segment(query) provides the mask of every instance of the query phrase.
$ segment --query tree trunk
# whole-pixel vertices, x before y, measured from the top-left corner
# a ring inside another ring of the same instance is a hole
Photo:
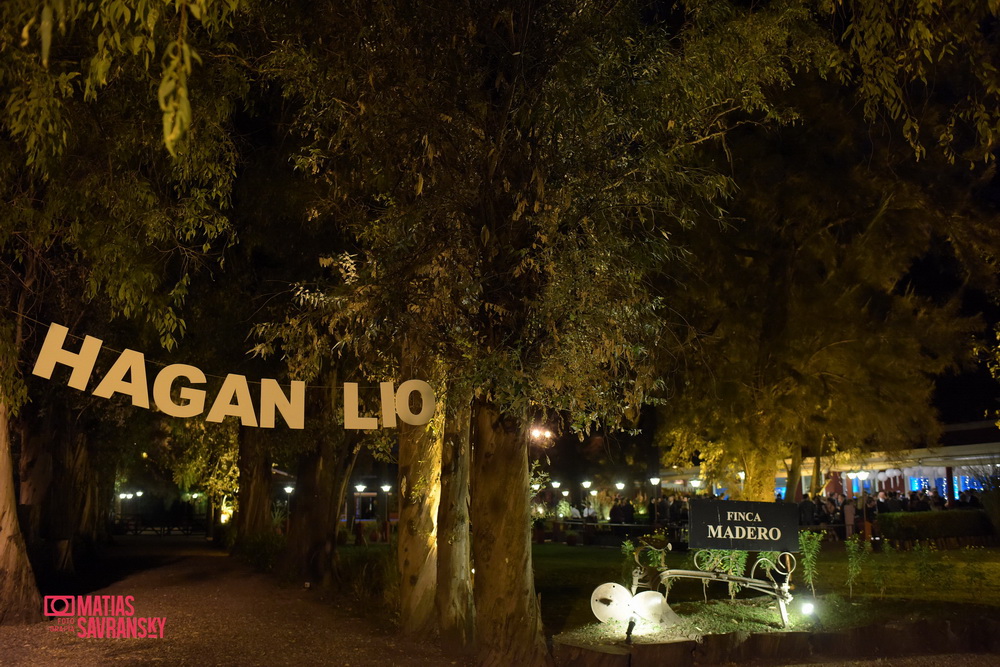
[[[327,586],[331,583],[336,554],[337,534],[339,527],[339,517],[345,490],[356,460],[358,448],[342,430],[338,433],[332,431],[321,438],[317,449],[304,455],[300,461],[299,472],[293,497],[285,565],[287,569],[302,578]]]
[[[750,450],[744,457],[746,474],[743,493],[743,500],[773,502],[775,497],[775,469],[776,459],[767,447],[759,445],[755,429],[751,431]]]
[[[19,477],[20,489],[18,500],[25,540],[29,550],[36,556],[41,547],[42,539],[42,530],[43,506],[49,490],[53,472],[53,462],[51,453],[44,447],[44,442],[51,441],[51,429],[43,426],[42,432],[35,430],[29,420],[23,419],[23,413],[20,428],[20,448]],[[51,411],[46,411],[46,422],[51,421],[50,417]],[[42,433],[50,434],[48,440]]]
[[[459,652],[466,650],[473,644],[474,636],[475,610],[473,600],[469,522],[470,444],[472,389],[461,389],[453,395],[445,423],[441,475],[441,502],[438,514],[438,569],[437,606],[442,646],[446,651]]]
[[[237,532],[237,543],[272,530],[271,501],[271,466],[268,448],[260,430],[241,426],[239,433],[239,485],[237,511],[234,521]]]
[[[497,409],[491,405],[477,404],[475,415],[475,446],[472,467],[472,495],[473,559],[476,570],[475,585],[477,664],[504,667],[511,665],[528,666],[550,664],[542,630],[539,602],[535,594],[531,555],[527,435],[514,424],[503,421]]]
[[[784,501],[790,503],[797,503],[801,499],[799,492],[801,479],[802,457],[802,447],[798,444],[791,444],[791,450],[792,454],[790,467],[788,469],[784,497]]]
[[[813,457],[812,476],[810,486],[810,496],[814,498],[821,493],[825,485],[825,481],[821,467],[821,461],[822,441]]]
[[[437,517],[440,498],[440,480],[442,440],[434,431],[433,422],[418,427],[399,422],[399,445],[398,486],[400,497],[400,507],[397,560],[400,577],[400,626],[405,635],[425,635],[435,630],[435,594],[437,586]],[[424,356],[422,349],[410,340],[403,344],[401,372],[403,378],[431,380],[430,373],[434,368],[429,358]]]
[[[17,509],[14,491],[14,471],[10,443],[9,407],[5,402],[0,401],[0,625],[33,623],[42,620],[42,604],[17,517]]]

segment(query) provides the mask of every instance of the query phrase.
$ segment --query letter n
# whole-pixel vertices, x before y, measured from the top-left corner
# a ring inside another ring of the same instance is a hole
[[[290,396],[286,397],[277,381],[269,378],[262,378],[261,383],[260,412],[260,427],[265,428],[273,428],[275,424],[275,412],[280,412],[289,427],[293,429],[304,429],[305,400],[305,383],[301,381],[291,381],[290,386]]]

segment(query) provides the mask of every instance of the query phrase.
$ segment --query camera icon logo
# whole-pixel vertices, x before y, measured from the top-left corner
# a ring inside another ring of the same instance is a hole
[[[67,617],[75,615],[75,600],[74,596],[45,596],[43,600],[43,614],[47,616],[60,617]]]

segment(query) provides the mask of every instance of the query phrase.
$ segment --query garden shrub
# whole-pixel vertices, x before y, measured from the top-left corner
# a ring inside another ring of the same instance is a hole
[[[798,537],[799,545],[799,549],[802,555],[803,579],[805,583],[809,586],[815,597],[815,581],[817,569],[818,556],[822,545],[823,533],[805,530],[807,531],[800,531]]]
[[[389,613],[398,594],[399,580],[393,546],[379,545],[339,549],[336,570],[336,575],[343,589],[349,591],[352,597],[359,602],[369,611],[377,615]]]
[[[286,545],[285,536],[274,532],[267,531],[243,538],[236,543],[233,553],[257,569],[266,572],[272,571]]]
[[[853,598],[853,587],[860,579],[862,573],[864,562],[870,557],[870,543],[864,541],[862,535],[858,534],[854,534],[845,541],[845,545],[848,559],[847,576],[846,582],[849,588],[849,594]]]
[[[915,542],[919,540],[930,539],[972,537],[993,535],[993,528],[986,513],[981,510],[947,510],[945,511],[884,513],[878,516],[878,524],[883,538],[892,540]]]

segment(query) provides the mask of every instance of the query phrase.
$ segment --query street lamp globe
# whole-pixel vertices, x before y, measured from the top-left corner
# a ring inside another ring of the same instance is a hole
[[[386,493],[387,493],[391,490],[391,486],[387,484],[381,486],[381,490]]]
[[[362,484],[359,484],[355,486],[356,491],[359,493],[365,492],[366,486]]]
[[[590,480],[586,480],[582,482],[582,485],[584,489],[590,489],[592,483]]]
[[[293,486],[286,486],[285,485],[284,490],[286,493],[286,494],[290,494],[293,492],[294,488]]]
[[[616,484],[615,482],[615,487],[620,491],[624,489],[625,485],[623,482],[617,482]]]

